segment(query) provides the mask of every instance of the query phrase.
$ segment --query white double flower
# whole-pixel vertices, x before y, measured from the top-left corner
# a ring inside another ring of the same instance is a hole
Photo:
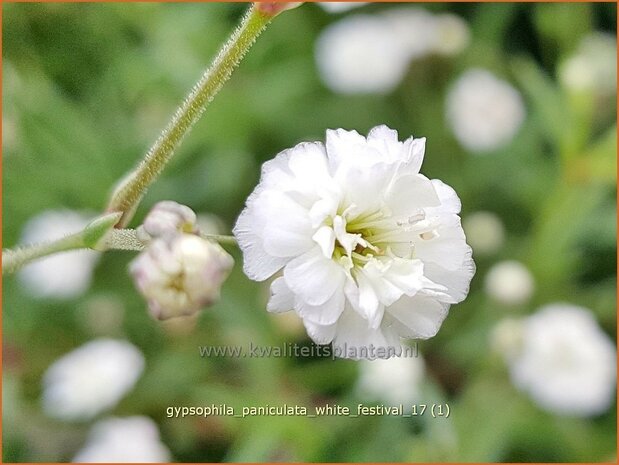
[[[308,333],[315,342],[322,344],[332,342],[346,357],[351,347],[379,347],[394,348],[389,353],[400,353],[400,338],[429,338],[436,334],[451,305],[465,299],[475,267],[459,221],[460,201],[452,188],[438,180],[430,180],[419,173],[425,149],[425,139],[411,138],[399,143],[397,132],[379,125],[365,138],[355,131],[327,130],[326,145],[318,142],[303,143],[281,153],[263,166],[261,180],[249,199],[233,231],[244,254],[244,271],[252,279],[262,282],[282,269],[284,274],[272,283],[268,311],[281,312],[294,309],[303,320]]]

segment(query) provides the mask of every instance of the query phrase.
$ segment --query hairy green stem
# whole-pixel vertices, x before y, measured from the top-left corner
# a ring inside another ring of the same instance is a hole
[[[87,229],[79,232],[54,241],[24,246],[14,249],[6,249],[2,251],[2,274],[10,274],[17,271],[27,264],[37,259],[61,252],[82,249],[95,249],[87,244]],[[139,239],[135,229],[111,229],[97,246],[96,250],[102,251],[107,250],[142,251],[148,243]],[[213,234],[200,234],[202,238],[223,244],[236,244],[236,239],[232,236]]]
[[[53,254],[70,250],[82,249],[87,247],[84,241],[83,232],[79,232],[62,238],[58,240],[26,246],[14,249],[6,249],[2,251],[2,274],[9,274],[17,271],[31,261]]]
[[[183,103],[177,110],[172,119],[135,170],[122,180],[114,192],[107,208],[107,212],[121,212],[122,216],[116,228],[126,227],[147,189],[158,177],[171,158],[185,136],[199,119],[207,106],[228,79],[257,38],[273,17],[263,12],[254,4],[248,11],[240,25],[223,47],[211,65],[193,88]]]
[[[144,249],[148,242],[140,239],[135,229],[114,229],[106,236],[105,245],[106,249],[111,250],[127,250],[140,251]],[[200,234],[200,237],[204,238],[204,239],[223,244],[237,244],[236,240],[234,236],[214,234]]]

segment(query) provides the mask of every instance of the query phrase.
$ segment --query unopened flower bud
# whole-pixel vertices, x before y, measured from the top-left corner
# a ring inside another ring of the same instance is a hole
[[[191,234],[180,233],[155,239],[147,247],[130,265],[130,270],[138,289],[147,300],[152,315],[160,320],[181,316],[191,315],[218,300],[221,286],[229,274],[234,262],[231,256],[217,244]]]
[[[142,240],[146,240],[163,236],[169,234],[180,233],[197,233],[197,228],[196,224],[197,218],[195,212],[188,207],[173,201],[161,201],[156,204],[147,215],[142,226],[138,228],[138,237]]]
[[[295,8],[299,6],[305,2],[279,2],[256,2],[254,3],[257,10],[266,15],[272,17],[274,17],[284,11]]]

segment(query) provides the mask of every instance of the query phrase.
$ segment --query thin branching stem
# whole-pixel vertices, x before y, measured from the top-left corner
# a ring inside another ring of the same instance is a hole
[[[252,5],[239,26],[223,47],[211,65],[193,88],[183,103],[177,110],[174,116],[134,171],[122,180],[114,192],[107,208],[108,212],[122,212],[123,216],[116,227],[121,228],[126,227],[139,203],[150,185],[156,180],[172,157],[183,139],[202,115],[206,107],[218,92],[272,18]]]

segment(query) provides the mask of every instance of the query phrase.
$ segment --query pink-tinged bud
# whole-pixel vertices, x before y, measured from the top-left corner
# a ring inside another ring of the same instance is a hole
[[[299,6],[305,2],[255,2],[254,4],[257,10],[264,14],[268,16],[273,17],[284,11],[295,8]]]
[[[197,218],[195,212],[188,207],[173,201],[160,201],[150,211],[146,217],[142,226],[138,228],[138,234],[141,239],[147,239],[161,237],[165,235],[181,233],[197,233],[197,228],[196,224]]]
[[[140,292],[147,300],[151,314],[157,319],[164,320],[174,317],[192,315],[206,306],[211,305],[219,299],[221,286],[229,274],[234,262],[231,256],[217,244],[192,234],[179,233],[175,235],[154,239],[140,255],[130,264],[130,271]]]

